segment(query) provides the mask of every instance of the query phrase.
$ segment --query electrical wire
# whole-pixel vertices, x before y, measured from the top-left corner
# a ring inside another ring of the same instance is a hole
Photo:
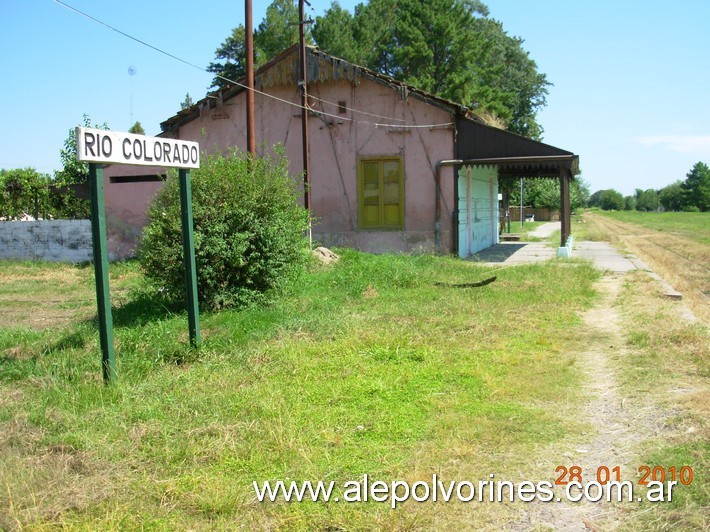
[[[53,0],[58,4],[69,10],[87,18],[116,32],[123,36],[169,57],[201,71],[205,71],[205,69],[163,50],[122,31],[80,10],[69,5],[60,0]]]
[[[363,121],[314,109],[307,105],[305,107],[297,103],[289,101],[248,86],[219,74],[214,74],[218,79],[263,96],[299,109],[309,111],[340,120],[379,127],[389,127],[402,129],[417,128],[426,128],[430,129],[454,125],[453,122],[423,125],[395,124],[380,123]],[[125,37],[177,61],[205,73],[213,74],[206,69],[135,37],[68,4],[60,0],[54,0],[54,2],[69,10],[105,27]],[[357,113],[387,120],[405,122],[405,120],[352,109],[349,111]],[[309,94],[308,97],[335,107],[340,105],[313,96]]]
[[[391,120],[393,121],[406,122],[406,120],[397,118],[388,117],[364,111],[361,111],[353,108],[349,108],[350,111],[354,113],[370,116],[377,118],[381,118]],[[331,106],[336,107],[340,107],[340,105],[314,96],[310,92],[308,95],[309,98]]]

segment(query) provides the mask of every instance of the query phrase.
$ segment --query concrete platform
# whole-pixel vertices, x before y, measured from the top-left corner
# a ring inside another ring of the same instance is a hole
[[[556,257],[556,249],[543,242],[503,242],[481,251],[471,256],[469,260],[493,265],[508,264],[521,264],[538,262],[551,259]]]
[[[624,273],[638,269],[644,271],[653,278],[658,281],[662,288],[664,297],[676,300],[682,299],[682,294],[677,291],[663,279],[651,270],[649,266],[635,256],[622,254],[608,242],[577,241],[574,245],[572,257],[590,260],[597,269],[614,273]],[[514,265],[545,261],[557,258],[557,248],[545,242],[502,242],[471,256],[468,260],[489,266]],[[694,323],[695,319],[691,311],[686,311],[688,315],[683,317]]]
[[[493,265],[508,264],[521,264],[538,262],[556,258],[558,249],[545,242],[502,242],[471,256],[469,260]],[[627,257],[622,254],[608,242],[595,242],[583,241],[575,243],[572,253],[572,257],[590,260],[597,269],[618,273],[622,273],[638,269],[648,269],[634,257]]]
[[[582,241],[576,243],[572,252],[572,256],[576,258],[588,259],[592,261],[595,267],[601,270],[617,273],[623,273],[637,269],[637,265],[630,258],[623,255],[608,242],[602,242]]]

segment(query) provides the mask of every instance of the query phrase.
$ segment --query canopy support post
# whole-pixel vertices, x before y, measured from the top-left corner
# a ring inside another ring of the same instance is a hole
[[[561,247],[566,246],[569,237],[571,233],[570,196],[569,185],[569,175],[566,169],[562,168],[560,171],[559,181],[560,179],[560,209],[561,231],[561,240],[560,245]]]

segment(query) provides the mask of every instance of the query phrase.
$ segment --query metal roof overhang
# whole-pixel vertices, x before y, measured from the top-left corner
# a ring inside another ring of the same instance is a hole
[[[499,177],[558,177],[564,173],[570,178],[579,173],[579,157],[571,152],[506,131],[461,117],[458,117],[457,124],[456,153],[458,158],[466,164],[479,165],[494,165],[498,167]]]

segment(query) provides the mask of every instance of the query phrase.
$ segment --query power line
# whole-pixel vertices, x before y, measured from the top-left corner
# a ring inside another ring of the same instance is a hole
[[[54,0],[55,2],[68,9],[89,19],[114,31],[121,35],[141,44],[158,52],[187,65],[202,71],[205,71],[205,69],[163,50],[137,38],[118,29],[102,21],[59,0]]]
[[[361,114],[378,118],[388,119],[393,121],[406,122],[406,120],[397,118],[389,117],[355,109],[353,108],[348,109],[354,113]],[[309,93],[309,98],[334,107],[340,107],[340,104],[338,104],[316,97]]]
[[[299,109],[303,111],[309,111],[340,120],[379,127],[410,128],[433,128],[451,126],[453,122],[423,125],[393,124],[378,123],[358,120],[344,116],[316,110],[307,105],[303,106],[256,89],[251,88],[237,81],[228,78],[219,74],[214,74],[218,79],[234,85]],[[179,62],[205,73],[213,74],[204,68],[146,42],[123,31],[72,6],[60,0],[54,0],[54,2],[69,10],[105,27],[125,37]],[[357,110],[350,108],[352,112],[392,121],[406,122],[405,120]],[[308,95],[310,98],[336,107],[340,105]]]

